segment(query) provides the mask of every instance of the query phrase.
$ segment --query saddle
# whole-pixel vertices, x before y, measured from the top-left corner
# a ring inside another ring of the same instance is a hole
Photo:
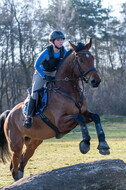
[[[36,102],[36,106],[34,110],[33,115],[34,116],[39,112],[43,112],[44,110],[47,106],[47,88],[42,88],[38,90],[37,89],[38,95],[38,100]],[[31,87],[27,89],[28,95],[25,101],[23,102],[25,103],[24,114],[27,115],[28,104],[29,102],[32,91],[32,88]]]
[[[54,130],[56,134],[56,138],[58,139],[62,138],[65,134],[69,133],[70,131],[63,132],[59,132],[58,128],[54,125],[53,124],[46,116],[42,113],[47,106],[48,101],[47,100],[48,95],[47,92],[47,88],[43,88],[38,90],[38,95],[39,93],[38,99],[35,110],[34,111],[32,115],[33,116],[35,116],[39,115],[39,116],[50,128]],[[28,90],[27,88],[28,96],[25,101],[24,104],[25,102],[24,114],[27,115],[28,104],[29,102],[32,90],[32,88],[29,88]]]

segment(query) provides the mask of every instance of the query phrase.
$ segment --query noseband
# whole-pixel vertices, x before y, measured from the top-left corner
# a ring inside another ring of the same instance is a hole
[[[89,68],[87,71],[83,71],[78,61],[77,56],[79,54],[87,54],[88,56],[89,52],[77,52],[75,55],[75,62],[79,71],[82,81],[83,79],[87,84],[89,81],[93,71],[96,71],[96,68],[94,67]],[[86,78],[86,76],[89,72],[90,74],[88,78]],[[89,61],[90,63],[90,60]]]
[[[96,70],[95,67],[91,67],[91,68],[84,72],[79,64],[77,57],[78,54],[87,54],[89,57],[89,52],[78,52],[75,54],[75,58],[73,62],[72,69],[77,65],[77,67],[81,77],[79,78],[69,78],[67,77],[63,79],[54,79],[53,82],[58,81],[67,81],[67,82],[71,81],[71,83],[72,87],[73,85],[74,90],[70,91],[72,90],[67,90],[61,87],[57,86],[57,84],[55,83],[53,83],[53,89],[51,85],[51,87],[50,91],[53,90],[53,92],[61,94],[61,95],[66,97],[70,99],[74,102],[76,106],[79,110],[79,113],[81,113],[81,109],[84,99],[85,98],[83,94],[84,94],[84,85],[83,80],[87,83],[88,83],[92,74],[92,72]],[[72,82],[73,81],[81,80],[83,88],[83,91],[80,87],[79,89],[78,86]],[[78,102],[72,95],[69,94],[72,93],[77,93],[79,94],[79,98]],[[86,76],[89,72],[90,74],[88,78],[86,78]],[[89,61],[90,63],[90,60]]]

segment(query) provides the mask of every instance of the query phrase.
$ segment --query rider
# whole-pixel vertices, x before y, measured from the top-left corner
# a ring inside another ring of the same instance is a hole
[[[67,51],[66,50],[63,45],[65,38],[64,34],[60,31],[56,30],[52,32],[51,32],[49,36],[49,42],[52,44],[49,46],[42,52],[41,53],[37,59],[34,66],[36,70],[35,71],[33,78],[33,82],[31,98],[30,98],[28,106],[27,116],[24,123],[24,127],[29,128],[31,128],[32,124],[32,116],[38,97],[38,92],[35,92],[38,90],[42,88],[46,82],[49,82],[54,79],[56,72],[57,67],[60,61],[65,55]]]

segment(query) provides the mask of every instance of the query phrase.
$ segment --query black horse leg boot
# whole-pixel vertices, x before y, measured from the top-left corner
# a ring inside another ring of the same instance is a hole
[[[29,101],[28,107],[27,116],[24,123],[24,127],[29,128],[31,128],[32,124],[32,115],[35,108],[36,102],[36,100],[31,97]]]

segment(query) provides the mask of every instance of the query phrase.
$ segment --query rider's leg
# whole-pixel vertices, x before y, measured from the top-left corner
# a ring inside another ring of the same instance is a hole
[[[35,72],[34,76],[33,77],[33,81],[32,92],[28,107],[27,117],[26,118],[24,123],[24,127],[29,128],[31,128],[32,124],[32,114],[33,114],[36,103],[36,102],[38,99],[38,92],[35,92],[38,90],[42,88],[46,82],[38,72]],[[54,77],[56,73],[56,72],[57,71],[49,72],[44,71],[45,75],[51,76]]]
[[[27,116],[24,123],[24,127],[29,128],[31,128],[32,124],[32,119],[33,121],[32,116],[36,105],[36,101],[38,100],[38,92],[36,92],[37,90],[42,88],[44,85],[46,81],[44,80],[43,79],[38,73],[35,73],[33,77],[33,81],[32,92],[30,100],[28,106]]]
[[[35,108],[36,102],[36,100],[31,97],[30,98],[28,106],[27,116],[24,123],[24,127],[29,128],[31,128],[32,124],[32,118],[33,112]]]

